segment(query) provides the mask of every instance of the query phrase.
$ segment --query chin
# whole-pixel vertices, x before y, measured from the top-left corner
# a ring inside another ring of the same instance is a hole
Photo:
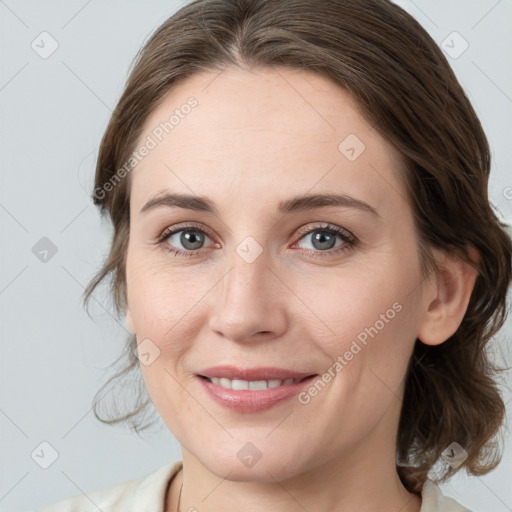
[[[208,458],[198,457],[202,464],[211,472],[215,474],[220,478],[226,479],[231,481],[246,482],[273,483],[291,478],[302,472],[300,462],[291,450],[290,456],[276,450],[267,450],[272,453],[265,453],[265,450],[258,450],[252,443],[247,443],[240,448],[234,456],[220,456],[214,453]]]

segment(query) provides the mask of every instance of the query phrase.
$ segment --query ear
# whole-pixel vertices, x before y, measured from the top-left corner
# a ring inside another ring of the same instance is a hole
[[[455,333],[460,325],[465,314],[478,273],[477,270],[457,256],[438,253],[442,256],[438,259],[440,271],[429,284],[425,294],[424,307],[421,317],[417,336],[419,340],[428,345],[438,345],[442,343]],[[479,260],[479,252],[473,247],[469,247],[468,252],[470,257],[476,264]]]
[[[132,334],[135,334],[135,329],[133,319],[130,311],[129,308],[127,308],[125,316],[127,325]]]

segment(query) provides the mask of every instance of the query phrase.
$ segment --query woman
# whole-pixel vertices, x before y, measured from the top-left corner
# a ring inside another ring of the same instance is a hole
[[[442,494],[436,484],[464,468],[476,476],[490,471],[500,460],[492,446],[504,418],[504,406],[484,347],[503,323],[511,274],[511,241],[489,205],[487,194],[490,160],[488,144],[476,114],[440,50],[424,29],[398,6],[383,0],[196,0],[181,9],[157,30],[142,49],[104,136],[97,165],[94,201],[114,224],[110,255],[86,292],[85,300],[102,280],[111,276],[114,301],[134,336],[127,343],[128,371],[140,368],[151,402],[182,447],[183,458],[137,480],[68,500],[45,509],[50,512],[91,510],[91,504],[104,511],[346,510],[420,512],[468,510]],[[141,400],[135,410],[109,422],[130,421],[136,431],[147,404]]]

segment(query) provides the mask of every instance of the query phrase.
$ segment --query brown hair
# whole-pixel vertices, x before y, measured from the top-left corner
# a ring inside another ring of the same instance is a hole
[[[427,475],[443,452],[455,440],[469,453],[460,468],[442,467],[441,482],[463,467],[476,476],[492,470],[502,457],[495,443],[506,409],[497,388],[496,373],[501,370],[490,362],[486,345],[503,324],[506,314],[506,297],[511,277],[512,242],[490,205],[487,194],[490,165],[489,146],[477,116],[449,64],[434,41],[415,19],[389,0],[195,0],[179,10],[156,30],[140,51],[102,140],[97,163],[93,200],[104,215],[108,211],[114,229],[110,252],[103,266],[84,292],[84,305],[98,284],[108,276],[117,313],[126,311],[125,259],[128,239],[130,179],[119,179],[119,171],[135,149],[145,120],[177,83],[198,72],[221,70],[228,66],[284,66],[311,70],[331,79],[352,94],[364,116],[402,155],[406,170],[403,178],[415,219],[423,275],[438,271],[430,249],[434,247],[459,256],[479,270],[467,311],[456,333],[439,346],[428,346],[417,340],[408,370],[397,441],[397,470],[406,489],[419,494]],[[128,422],[136,432],[149,426],[138,423],[151,402],[139,380],[135,406],[127,413],[104,419],[98,413],[100,392],[134,371],[140,380],[139,364],[135,355],[136,339],[131,335],[119,360],[128,357],[128,363],[105,384],[95,398],[95,416],[106,423]],[[480,260],[474,264],[466,251],[471,245],[480,252]]]

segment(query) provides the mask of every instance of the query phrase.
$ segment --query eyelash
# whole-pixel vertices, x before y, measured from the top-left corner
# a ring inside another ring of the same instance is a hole
[[[330,224],[324,224],[311,227],[307,229],[301,230],[296,234],[299,236],[298,242],[308,235],[317,231],[325,232],[334,235],[338,235],[344,243],[342,246],[324,251],[311,249],[302,249],[312,256],[328,257],[336,254],[340,254],[354,249],[359,241],[355,237],[345,230],[337,226]],[[209,231],[191,224],[182,226],[178,226],[174,228],[166,228],[158,238],[156,243],[162,247],[166,252],[171,253],[176,257],[191,257],[200,253],[203,249],[187,251],[176,249],[164,243],[171,235],[184,231],[195,231],[207,235],[210,239],[214,238]]]

